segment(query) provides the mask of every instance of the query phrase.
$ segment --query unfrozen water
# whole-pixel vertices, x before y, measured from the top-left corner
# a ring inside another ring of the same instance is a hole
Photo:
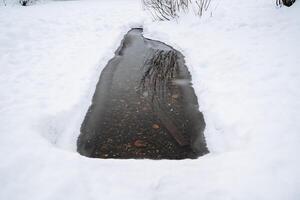
[[[163,159],[172,159],[195,158],[208,152],[203,134],[205,124],[202,113],[198,110],[197,98],[192,87],[190,74],[185,65],[183,55],[171,47],[160,42],[147,39],[142,36],[142,29],[131,29],[124,38],[121,45],[102,73],[95,92],[92,103],[88,111],[81,128],[81,134],[77,142],[79,153],[88,157],[111,158],[140,158]]]

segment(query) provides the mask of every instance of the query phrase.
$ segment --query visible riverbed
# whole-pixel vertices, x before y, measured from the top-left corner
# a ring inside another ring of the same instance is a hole
[[[161,159],[174,159],[195,158],[208,153],[203,133],[205,126],[203,116],[198,109],[197,98],[191,85],[191,76],[185,64],[183,55],[171,47],[161,42],[147,39],[142,36],[142,29],[132,29],[125,36],[113,59],[111,59],[101,74],[91,105],[87,113],[81,128],[81,133],[77,142],[77,149],[80,154],[90,157],[105,158],[138,158]]]

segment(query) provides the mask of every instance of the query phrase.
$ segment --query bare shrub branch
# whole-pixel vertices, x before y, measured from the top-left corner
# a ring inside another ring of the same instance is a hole
[[[203,15],[204,11],[207,11],[211,3],[211,0],[196,0],[197,10],[197,15],[201,17]]]
[[[191,0],[142,0],[142,2],[143,6],[147,9],[156,20],[170,20],[174,18],[178,17],[178,12],[183,11],[188,11],[189,7],[190,3],[191,5]]]
[[[205,11],[207,11],[211,4],[211,0],[141,0],[142,2],[143,8],[148,10],[155,20],[170,20],[179,16],[179,12],[187,12],[192,8],[196,9],[195,14],[201,17]]]

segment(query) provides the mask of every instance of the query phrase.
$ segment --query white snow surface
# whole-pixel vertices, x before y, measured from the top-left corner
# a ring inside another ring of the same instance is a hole
[[[228,200],[300,200],[300,119],[299,115],[300,107],[300,3],[296,2],[292,8],[276,8],[272,0],[249,1],[231,0],[214,0],[210,10],[202,19],[196,18],[191,14],[182,15],[180,19],[169,22],[153,22],[149,16],[143,12],[139,0],[86,0],[82,1],[64,1],[44,2],[29,7],[11,6],[0,6],[0,159],[0,200],[64,200],[68,199],[79,200],[149,199]],[[171,161],[92,159],[81,156],[76,152],[76,143],[81,123],[90,104],[100,73],[119,45],[124,34],[131,28],[144,26],[145,36],[165,42],[180,50],[185,56],[187,65],[191,71],[194,87],[207,124],[205,133],[210,153],[195,160]]]

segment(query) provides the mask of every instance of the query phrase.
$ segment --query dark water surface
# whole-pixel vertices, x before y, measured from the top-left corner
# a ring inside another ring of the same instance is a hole
[[[205,126],[203,116],[198,109],[197,98],[191,85],[191,76],[185,64],[183,55],[172,47],[160,42],[147,39],[142,36],[142,29],[132,29],[125,36],[113,59],[111,59],[101,74],[92,102],[81,127],[81,133],[77,142],[77,149],[79,153],[87,157],[106,158],[124,158],[174,159],[195,158],[208,153],[203,133]]]

